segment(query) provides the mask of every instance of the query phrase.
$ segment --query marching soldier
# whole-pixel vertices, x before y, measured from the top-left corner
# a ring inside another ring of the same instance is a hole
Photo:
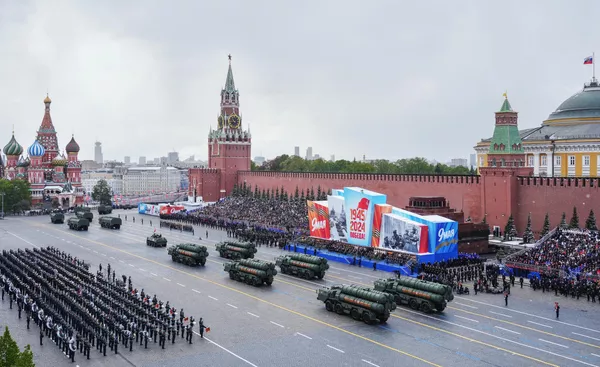
[[[200,318],[199,323],[199,329],[201,338],[203,338],[204,331],[206,328],[203,322],[203,318]]]

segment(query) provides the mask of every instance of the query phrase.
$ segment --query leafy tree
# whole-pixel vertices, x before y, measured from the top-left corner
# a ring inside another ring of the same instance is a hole
[[[517,236],[517,233],[514,221],[513,215],[511,214],[508,219],[507,223],[504,230],[504,240],[506,241],[510,241],[515,237]]]
[[[549,233],[550,231],[550,224],[549,215],[550,214],[546,213],[543,226],[541,233],[541,235],[542,237]]]
[[[22,352],[20,350],[17,344],[12,337],[7,327],[5,327],[4,334],[0,338],[0,367],[34,367],[33,358],[33,353],[31,352],[30,345],[27,345]]]
[[[533,232],[531,228],[532,223],[531,222],[531,213],[529,213],[528,218],[527,225],[523,235],[523,243],[525,244],[529,244],[534,242],[534,236]]]
[[[16,213],[29,208],[31,204],[31,197],[30,186],[28,182],[24,180],[12,180],[0,179],[0,201],[3,193],[4,208],[0,207],[0,211]]]
[[[579,219],[576,207],[574,205],[573,210],[573,212],[572,217],[569,224],[569,228],[574,229],[578,229],[580,228],[579,223]]]
[[[596,222],[595,214],[594,213],[591,209],[588,217],[586,220],[586,225],[585,223],[586,229],[593,231],[597,231],[598,230]]]
[[[561,229],[565,229],[569,227],[568,226],[566,220],[566,214],[564,211],[562,214],[561,221],[559,226]]]
[[[112,205],[111,197],[112,199],[112,193],[111,189],[105,179],[100,179],[94,187],[92,193],[92,199],[98,202],[102,205]]]
[[[59,199],[55,197],[55,199],[54,197],[51,204],[53,209],[55,209],[59,207],[60,206]]]

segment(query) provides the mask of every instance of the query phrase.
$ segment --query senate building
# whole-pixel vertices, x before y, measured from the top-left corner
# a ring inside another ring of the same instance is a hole
[[[515,146],[518,151],[525,154],[525,166],[533,168],[533,175],[545,177],[600,177],[600,85],[594,77],[591,82],[585,84],[583,89],[567,99],[538,127],[518,130],[518,134],[523,146]],[[483,139],[474,147],[477,153],[477,168],[486,167],[494,163],[488,160],[488,154],[494,150],[493,138]],[[513,111],[507,100],[502,109]],[[518,138],[506,136],[510,141]],[[513,149],[512,145],[503,149]],[[499,167],[502,162],[497,162]]]

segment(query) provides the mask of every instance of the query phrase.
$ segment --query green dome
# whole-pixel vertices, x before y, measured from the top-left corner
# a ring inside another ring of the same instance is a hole
[[[579,119],[600,118],[600,86],[595,80],[590,83],[585,85],[583,89],[566,100],[548,117],[547,121],[566,119]]]
[[[20,156],[23,152],[23,148],[16,140],[13,133],[13,135],[11,139],[7,145],[5,146],[3,150],[5,155],[10,156]]]

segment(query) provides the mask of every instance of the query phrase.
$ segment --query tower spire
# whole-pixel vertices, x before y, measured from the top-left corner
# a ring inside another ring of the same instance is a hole
[[[231,64],[231,60],[232,58],[231,54],[228,55],[229,63],[229,64],[227,76],[224,90],[228,92],[233,92],[236,90],[233,75]]]

